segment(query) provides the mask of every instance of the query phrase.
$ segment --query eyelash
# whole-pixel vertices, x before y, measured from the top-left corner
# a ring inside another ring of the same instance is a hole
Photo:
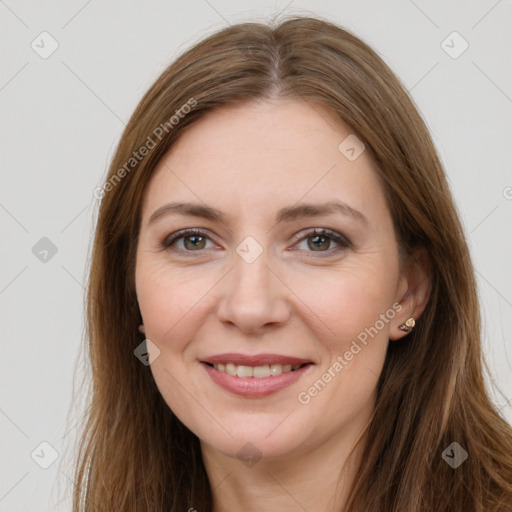
[[[315,228],[307,233],[306,233],[301,236],[295,234],[295,238],[299,238],[299,242],[300,242],[314,236],[321,236],[332,240],[339,244],[339,247],[331,250],[317,252],[321,254],[333,255],[332,254],[352,247],[351,242],[344,236],[336,232],[326,228],[315,229]],[[201,250],[195,251],[190,251],[183,249],[176,249],[171,247],[173,243],[180,239],[192,236],[200,236],[210,240],[210,237],[204,232],[194,228],[181,230],[166,237],[161,243],[161,247],[164,249],[179,251],[187,253],[202,252]],[[305,251],[308,252],[317,253],[316,251]]]

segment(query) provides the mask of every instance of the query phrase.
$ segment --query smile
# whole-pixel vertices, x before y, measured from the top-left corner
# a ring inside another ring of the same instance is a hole
[[[291,385],[299,379],[315,365],[312,361],[295,357],[270,354],[265,354],[253,356],[240,354],[221,354],[203,359],[201,365],[214,383],[223,389],[233,394],[247,398],[261,398],[277,392]]]
[[[258,366],[236,365],[232,363],[223,364],[219,363],[212,366],[217,370],[229,374],[229,375],[243,378],[247,377],[262,378],[273,376],[275,376],[294,371],[300,368],[303,365],[281,364],[277,364]]]

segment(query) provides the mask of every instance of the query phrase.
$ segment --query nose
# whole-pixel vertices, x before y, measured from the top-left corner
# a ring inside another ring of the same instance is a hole
[[[224,323],[236,326],[245,333],[258,333],[285,323],[289,318],[291,310],[291,304],[289,300],[289,289],[269,265],[266,256],[263,254],[251,263],[236,255],[232,269],[225,278],[217,312],[219,319]]]

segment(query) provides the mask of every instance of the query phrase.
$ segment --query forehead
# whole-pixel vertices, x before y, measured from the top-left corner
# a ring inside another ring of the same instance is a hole
[[[143,216],[147,218],[154,209],[172,200],[202,202],[219,209],[249,215],[272,214],[286,205],[301,202],[327,202],[334,199],[343,200],[359,210],[373,209],[382,213],[386,209],[383,190],[369,154],[364,150],[356,159],[350,160],[340,148],[340,143],[355,135],[322,106],[304,101],[289,100],[255,102],[219,108],[209,113],[186,131],[157,165],[146,192]]]

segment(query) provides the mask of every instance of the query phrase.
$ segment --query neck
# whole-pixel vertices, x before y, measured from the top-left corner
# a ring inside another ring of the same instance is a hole
[[[251,512],[265,510],[293,512],[321,512],[343,512],[347,498],[355,477],[360,457],[363,442],[356,445],[365,425],[359,425],[359,429],[352,426],[350,432],[345,430],[334,434],[320,445],[309,449],[296,449],[294,453],[282,458],[262,459],[250,466],[239,459],[225,455],[209,445],[201,443],[203,459],[212,490],[214,512],[231,512],[236,509]]]

